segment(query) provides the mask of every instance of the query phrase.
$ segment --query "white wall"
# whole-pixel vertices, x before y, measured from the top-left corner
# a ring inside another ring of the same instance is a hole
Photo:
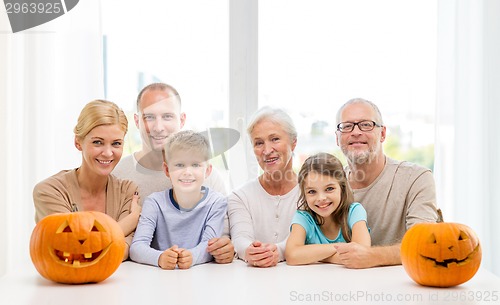
[[[72,131],[79,113],[84,104],[94,99],[103,97],[102,72],[102,52],[98,1],[81,1],[76,7],[65,15],[39,27],[9,35],[10,27],[5,21],[6,12],[1,12],[0,33],[0,47],[2,51],[0,59],[0,131],[2,146],[0,150],[0,244],[0,274],[29,261],[29,240],[34,224],[34,211],[32,197],[33,186],[39,181],[60,170],[78,166],[82,160],[76,149],[70,149],[73,142],[73,135]]]
[[[443,210],[446,221],[463,223],[471,227],[479,236],[483,250],[482,266],[500,276],[500,265],[497,259],[500,255],[500,237],[497,223],[500,216],[499,202],[500,198],[500,163],[498,159],[500,155],[500,137],[497,129],[500,110],[500,1],[490,0],[481,1],[469,0],[458,1],[452,0],[443,0],[439,2],[438,17],[439,24],[438,45],[438,74],[436,126],[436,145],[435,174],[438,193],[438,203]]]

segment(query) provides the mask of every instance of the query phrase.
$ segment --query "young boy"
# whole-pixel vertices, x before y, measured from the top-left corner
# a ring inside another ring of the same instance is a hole
[[[222,236],[227,204],[227,200],[225,196],[202,185],[212,168],[208,161],[210,154],[208,140],[200,134],[192,131],[181,131],[169,136],[163,153],[165,174],[172,180],[172,188],[164,191],[152,193],[145,199],[139,221],[130,250],[130,258],[136,262],[158,266],[162,268],[171,270],[177,267],[181,269],[187,269],[194,265],[210,262],[214,257],[206,250],[209,239]]]

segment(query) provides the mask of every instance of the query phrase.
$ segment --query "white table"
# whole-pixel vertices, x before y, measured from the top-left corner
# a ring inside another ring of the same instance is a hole
[[[305,266],[289,266],[281,262],[277,267],[264,269],[249,267],[240,260],[227,265],[219,265],[212,263],[192,267],[188,270],[165,270],[132,262],[124,262],[113,275],[104,281],[96,284],[74,285],[57,284],[42,278],[31,264],[27,264],[15,271],[8,273],[0,279],[0,304],[31,304],[77,305],[82,304],[133,305],[180,304],[380,304],[500,304],[500,279],[485,269],[480,269],[473,279],[459,286],[451,288],[430,288],[417,285],[407,275],[402,266],[396,266],[357,270],[347,269],[341,266],[328,264],[320,264]]]

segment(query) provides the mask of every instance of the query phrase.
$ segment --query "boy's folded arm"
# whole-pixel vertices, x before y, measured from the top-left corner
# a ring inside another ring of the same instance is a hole
[[[222,198],[220,202],[215,203],[211,212],[207,217],[207,220],[203,231],[201,240],[199,244],[190,250],[193,256],[193,265],[204,263],[208,262],[213,260],[213,256],[209,253],[206,250],[210,239],[222,236],[224,225],[224,218],[226,214],[227,202],[225,198]]]
[[[213,259],[212,255],[206,251],[207,246],[208,244],[208,240],[202,240],[198,245],[190,249],[186,249],[188,250],[192,253],[193,261],[192,266],[205,263],[212,261]]]
[[[157,250],[149,246],[150,245],[146,242],[139,241],[134,239],[130,248],[130,258],[134,261],[139,263],[151,265],[158,266],[158,262],[159,258],[163,251]]]
[[[158,266],[158,260],[163,251],[152,248],[151,245],[156,227],[158,211],[157,209],[157,205],[153,204],[152,201],[147,198],[143,204],[142,214],[139,220],[130,249],[130,258],[134,261],[155,266]]]

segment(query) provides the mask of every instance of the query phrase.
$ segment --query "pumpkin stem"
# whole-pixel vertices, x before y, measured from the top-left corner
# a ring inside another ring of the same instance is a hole
[[[439,223],[444,222],[442,213],[441,209],[438,208],[437,210],[438,218],[436,222]]]

